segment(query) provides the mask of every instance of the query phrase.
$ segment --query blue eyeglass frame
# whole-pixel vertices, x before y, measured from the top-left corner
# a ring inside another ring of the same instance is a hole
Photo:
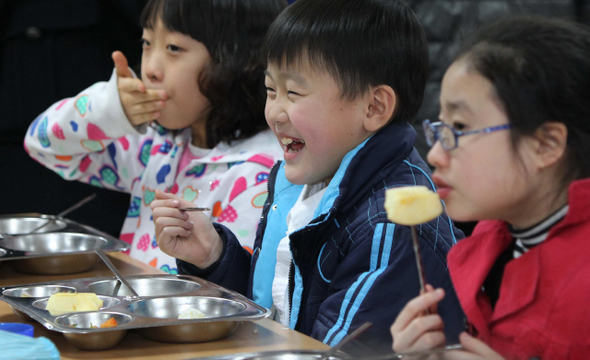
[[[430,120],[423,120],[422,125],[426,140],[429,146],[433,146],[439,139],[440,128],[446,128],[450,129],[454,136],[454,146],[450,148],[440,143],[444,150],[449,151],[453,150],[458,147],[458,139],[462,136],[475,134],[482,133],[489,133],[497,131],[504,130],[511,128],[512,126],[511,124],[507,124],[501,125],[480,129],[469,131],[459,131],[448,125],[441,122],[437,122],[431,123]],[[434,141],[431,140],[429,136],[429,132],[433,133]]]

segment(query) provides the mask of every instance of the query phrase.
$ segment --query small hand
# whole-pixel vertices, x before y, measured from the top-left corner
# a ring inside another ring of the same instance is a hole
[[[148,90],[142,80],[134,78],[128,67],[128,62],[123,53],[119,51],[115,51],[112,55],[116,70],[117,76],[117,82],[121,103],[124,111],[131,124],[135,126],[161,118],[161,109],[165,108],[167,96],[166,92],[163,90],[150,89]]]
[[[400,353],[405,353],[423,350],[427,350],[446,345],[446,339],[443,330],[444,325],[442,319],[437,313],[437,305],[444,297],[444,290],[440,289],[435,289],[430,285],[426,285],[426,292],[411,300],[402,310],[397,317],[390,330],[393,338],[393,351]]]
[[[206,268],[219,259],[223,249],[223,242],[208,217],[201,212],[187,212],[179,210],[180,207],[187,207],[194,206],[194,203],[156,189],[155,198],[150,205],[153,213],[156,235],[156,241],[161,250],[169,255],[191,263],[200,268]]]
[[[462,350],[450,351],[444,354],[444,359],[453,360],[504,360],[504,358],[493,350],[487,345],[480,340],[471,336],[466,333],[462,333],[460,336],[460,341],[464,349]]]

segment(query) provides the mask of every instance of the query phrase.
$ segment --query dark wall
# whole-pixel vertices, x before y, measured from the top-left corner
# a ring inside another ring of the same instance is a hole
[[[129,204],[129,195],[99,188],[73,181],[66,181],[30,158],[23,149],[23,140],[28,126],[38,115],[55,102],[66,97],[71,97],[96,82],[109,80],[113,67],[111,53],[115,50],[122,50],[128,58],[131,65],[139,65],[141,56],[139,16],[146,0],[0,0],[0,115],[0,214],[35,212],[50,214],[57,214],[93,192],[97,193],[97,198],[66,217],[118,236]]]

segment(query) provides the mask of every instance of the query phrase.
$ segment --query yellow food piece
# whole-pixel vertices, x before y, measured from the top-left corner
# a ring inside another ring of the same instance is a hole
[[[403,225],[416,225],[430,221],[440,215],[443,211],[442,205],[439,195],[424,186],[407,186],[405,187],[391,188],[386,191],[385,207],[387,214],[389,220],[395,223]]]
[[[102,307],[103,301],[97,297],[96,293],[59,293],[51,295],[49,299],[46,308],[52,316],[56,316],[68,313],[87,311],[97,311]]]

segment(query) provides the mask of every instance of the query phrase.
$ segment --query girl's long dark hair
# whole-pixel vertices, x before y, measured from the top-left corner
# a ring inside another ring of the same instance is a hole
[[[562,181],[564,186],[573,180],[590,177],[590,27],[569,21],[536,17],[515,17],[496,22],[481,29],[465,43],[456,57],[466,59],[475,70],[486,78],[493,84],[499,101],[503,104],[512,127],[511,132],[514,147],[522,136],[531,135],[546,122],[562,122],[568,129],[568,143]]]

